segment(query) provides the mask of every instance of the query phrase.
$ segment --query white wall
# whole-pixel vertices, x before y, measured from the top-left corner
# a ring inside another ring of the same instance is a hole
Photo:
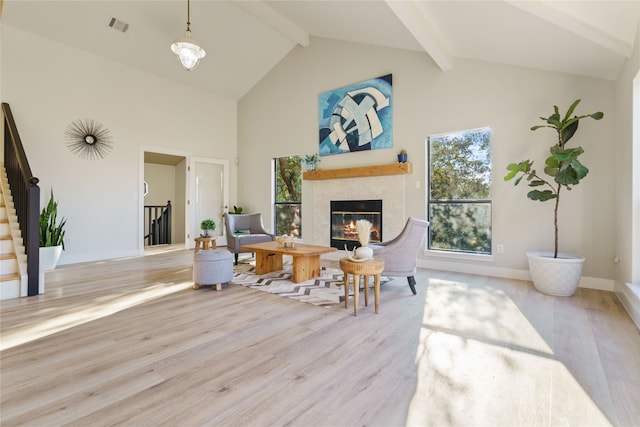
[[[172,230],[172,243],[185,243],[187,237],[186,226],[187,225],[185,212],[188,207],[187,204],[187,181],[186,183],[187,169],[188,165],[186,159],[176,165],[176,179],[175,186],[176,192],[175,197],[176,203],[172,215],[174,226]]]
[[[407,215],[425,218],[424,175],[425,140],[430,134],[489,126],[493,132],[493,243],[505,245],[505,254],[494,254],[493,269],[523,271],[527,269],[525,252],[529,250],[551,250],[553,246],[553,205],[527,200],[525,187],[515,188],[502,180],[507,163],[529,158],[541,165],[555,137],[552,130],[531,132],[528,128],[538,123],[538,117],[551,115],[554,103],[565,109],[577,98],[583,99],[577,113],[605,112],[605,118],[600,121],[583,121],[574,140],[585,149],[584,162],[590,169],[589,177],[576,189],[563,195],[561,210],[561,250],[587,256],[583,275],[610,280],[614,279],[615,203],[615,156],[612,147],[615,119],[613,82],[603,80],[460,59],[456,59],[452,71],[441,72],[426,55],[421,53],[312,37],[309,47],[297,47],[239,102],[238,154],[240,159],[238,187],[242,205],[270,216],[270,182],[255,177],[268,177],[271,157],[315,153],[318,149],[318,93],[389,73],[393,73],[394,148],[324,157],[318,167],[325,169],[393,162],[400,148],[407,149],[414,166],[413,176],[405,181]],[[311,196],[312,186],[306,181],[303,185],[303,207],[302,216],[304,235],[313,235]],[[454,260],[447,265],[452,269],[464,269],[465,265],[475,272],[487,267],[487,263]],[[421,255],[422,265],[443,267],[447,260]]]
[[[640,124],[640,119],[637,115],[639,111],[636,107],[636,117],[633,117],[633,93],[634,89],[633,82],[637,77],[640,70],[640,31],[636,35],[633,54],[625,64],[616,82],[615,88],[616,104],[616,131],[615,140],[616,168],[615,172],[616,182],[616,213],[615,218],[616,254],[620,259],[616,272],[616,291],[620,299],[636,323],[640,328],[640,255],[638,246],[640,219],[640,199],[638,195],[638,171],[633,171],[634,155],[637,168],[639,152],[634,152],[634,120]],[[640,141],[636,141],[635,150],[640,150]],[[637,130],[635,138],[640,138]],[[640,101],[635,100],[637,106]]]
[[[614,142],[616,158],[616,167],[615,171],[616,183],[616,215],[615,234],[617,242],[616,254],[622,259],[617,269],[617,278],[619,282],[624,283],[640,282],[640,277],[632,278],[632,266],[634,262],[640,264],[640,254],[636,254],[636,258],[632,258],[632,237],[631,230],[633,205],[632,188],[632,166],[633,120],[632,116],[633,108],[633,80],[640,70],[640,31],[636,36],[633,55],[626,63],[616,82],[615,89],[616,102],[615,107],[616,111],[615,136]]]
[[[175,149],[192,156],[232,159],[236,156],[237,118],[235,101],[195,90],[87,53],[2,25],[1,53],[2,69],[1,82],[3,101],[10,104],[34,174],[39,178],[43,201],[52,187],[60,203],[60,214],[68,218],[67,238],[71,240],[61,259],[61,264],[137,255],[142,252],[142,232],[139,220],[142,214],[141,146]],[[75,119],[94,118],[111,131],[115,144],[112,153],[103,160],[84,160],[71,153],[65,146],[64,133],[68,124]],[[232,166],[230,198],[235,199],[235,170]]]
[[[176,196],[175,180],[176,170],[175,166],[148,163],[145,163],[144,177],[148,185],[148,194],[144,198],[144,205],[165,205],[169,201],[175,204]]]

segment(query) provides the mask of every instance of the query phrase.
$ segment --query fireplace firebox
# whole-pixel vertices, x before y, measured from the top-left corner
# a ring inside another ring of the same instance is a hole
[[[360,245],[355,224],[358,220],[363,219],[368,220],[372,224],[369,242],[374,243],[382,241],[382,200],[340,200],[330,202],[330,218],[331,222],[330,231],[330,245],[335,248],[352,250]]]

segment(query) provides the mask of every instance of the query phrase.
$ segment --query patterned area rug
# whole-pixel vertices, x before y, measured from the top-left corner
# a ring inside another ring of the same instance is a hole
[[[323,267],[320,277],[307,281],[296,283],[291,282],[292,274],[290,265],[284,265],[284,270],[257,276],[254,272],[254,266],[250,264],[240,264],[234,267],[234,278],[231,283],[248,287],[319,306],[328,306],[336,304],[344,304],[343,272],[339,269]],[[373,280],[370,278],[370,285],[373,286]],[[386,280],[382,277],[381,284]],[[349,295],[353,294],[352,288]]]

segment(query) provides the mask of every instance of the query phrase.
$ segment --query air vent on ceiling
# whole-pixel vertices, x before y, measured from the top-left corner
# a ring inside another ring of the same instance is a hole
[[[115,29],[122,32],[123,33],[127,31],[129,27],[129,24],[119,20],[114,17],[112,17],[108,25],[114,29]]]

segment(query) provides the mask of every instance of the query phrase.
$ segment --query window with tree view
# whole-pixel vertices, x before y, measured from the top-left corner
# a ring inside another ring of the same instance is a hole
[[[302,187],[301,176],[301,168],[302,158],[298,156],[274,158],[275,171],[274,175],[275,179],[275,201],[274,205],[275,233],[277,236],[290,235],[300,238],[302,237],[301,221],[301,191]]]
[[[428,218],[430,222],[428,244],[428,249],[479,254],[491,254],[491,132],[489,127],[430,136],[427,143],[429,179],[427,201]]]

